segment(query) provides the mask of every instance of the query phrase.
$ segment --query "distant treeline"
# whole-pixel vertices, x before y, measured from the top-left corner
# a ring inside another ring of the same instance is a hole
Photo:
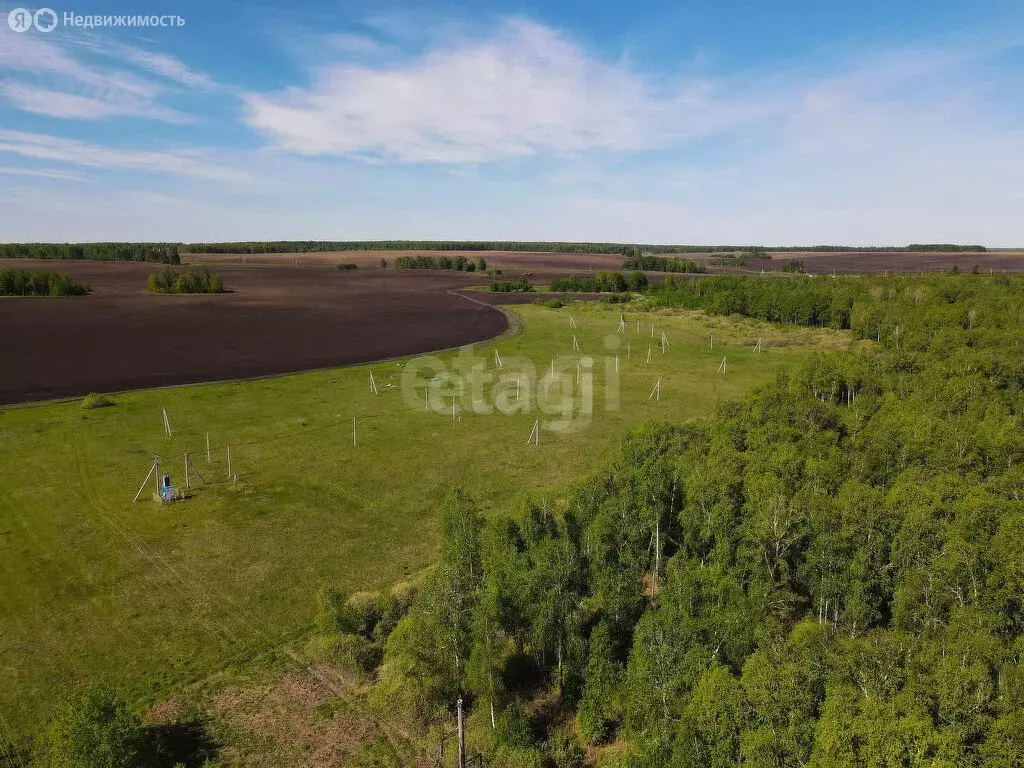
[[[598,272],[596,276],[582,278],[574,276],[551,280],[550,287],[551,292],[567,292],[616,293],[645,290],[648,284],[647,276],[640,271],[631,273],[628,277],[619,272]]]
[[[64,259],[71,260],[131,261],[176,264],[180,263],[178,254],[179,244],[171,243],[135,243],[99,242],[97,243],[20,243],[0,244],[0,258]]]
[[[431,241],[385,240],[381,241],[275,241],[253,242],[195,243],[182,246],[182,252],[201,253],[288,253],[377,250],[382,251],[420,250],[429,251],[515,251],[528,252],[621,254],[628,257],[646,252],[656,254],[741,252],[755,258],[757,253],[780,252],[886,252],[899,251],[984,252],[986,248],[980,245],[916,244],[905,246],[870,247],[827,245],[774,247],[743,245],[672,245],[570,242],[507,241]]]
[[[0,296],[63,296],[84,295],[89,293],[89,287],[74,282],[65,275],[49,270],[27,270],[1,269],[0,274]]]
[[[686,259],[660,257],[645,253],[628,256],[622,265],[623,269],[668,272],[693,273],[702,273],[706,271],[705,265]]]
[[[220,275],[212,274],[204,267],[199,269],[177,270],[166,267],[162,272],[150,274],[147,283],[149,292],[168,293],[219,293],[224,292],[223,280]]]
[[[484,272],[487,268],[487,261],[481,257],[474,262],[461,255],[454,257],[443,256],[442,257],[421,256],[400,256],[395,259],[396,268],[417,269],[430,269],[464,271],[470,272],[479,271]]]

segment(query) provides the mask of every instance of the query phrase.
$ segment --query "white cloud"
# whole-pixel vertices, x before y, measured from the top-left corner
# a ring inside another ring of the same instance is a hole
[[[193,121],[190,117],[174,110],[168,109],[145,99],[140,99],[129,96],[116,99],[96,98],[15,83],[0,84],[0,95],[8,100],[13,106],[23,111],[57,118],[95,120],[116,116],[131,116],[162,120],[166,122],[182,124]]]
[[[40,169],[6,166],[0,166],[0,175],[5,175],[22,176],[62,180],[81,181],[89,181],[85,177],[75,173],[58,169],[44,168]]]
[[[95,54],[115,59],[142,69],[185,86],[207,90],[215,90],[219,85],[208,75],[191,69],[177,57],[161,53],[157,53],[106,39],[80,38],[74,42]]]
[[[30,35],[6,35],[0,51],[0,69],[5,81],[0,86],[0,95],[16,108],[26,112],[64,119],[98,120],[118,116],[129,116],[175,123],[191,122],[191,118],[160,103],[160,98],[167,90],[164,85],[137,73],[141,71],[173,81],[176,85],[209,90],[217,86],[209,77],[191,70],[176,58],[105,40],[82,38],[73,41],[74,49],[94,57],[88,60],[73,54],[72,44],[62,45],[59,40],[49,40]],[[106,62],[98,63],[95,57],[102,57]]]
[[[250,181],[249,175],[240,169],[216,163],[195,150],[172,152],[162,152],[116,148],[40,134],[0,130],[0,151],[37,159],[70,163],[78,166],[151,171],[188,176],[209,181],[232,184]]]
[[[271,137],[281,148],[302,154],[372,157],[405,162],[469,163],[528,156],[547,151],[568,154],[589,150],[635,150],[663,146],[676,139],[701,135],[750,119],[762,111],[756,101],[737,102],[715,97],[708,83],[693,81],[666,94],[626,68],[601,63],[551,29],[526,21],[509,21],[489,40],[438,49],[403,65],[364,66],[343,63],[318,70],[309,89],[294,88],[280,95],[245,94],[249,125]]]

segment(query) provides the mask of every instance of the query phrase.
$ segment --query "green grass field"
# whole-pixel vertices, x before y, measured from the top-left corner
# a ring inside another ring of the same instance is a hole
[[[569,431],[541,430],[539,447],[526,444],[538,412],[473,414],[467,395],[459,400],[458,418],[453,421],[449,397],[435,411],[424,411],[422,387],[403,399],[400,385],[407,363],[391,362],[262,380],[143,391],[115,396],[115,406],[84,411],[78,401],[0,411],[0,709],[15,732],[33,731],[71,686],[101,675],[109,676],[139,700],[154,700],[237,660],[304,635],[313,619],[313,593],[325,582],[347,590],[380,588],[430,565],[438,542],[436,506],[451,486],[463,486],[490,507],[563,492],[570,482],[600,465],[629,427],[645,420],[678,420],[707,413],[717,400],[740,396],[819,346],[843,346],[847,339],[829,331],[777,329],[747,321],[626,312],[626,334],[616,334],[620,308],[577,304],[562,310],[520,306],[521,333],[474,349],[492,369],[496,346],[510,376],[514,357],[529,358],[543,375],[554,356],[571,381],[581,354],[594,358],[593,418]],[[157,453],[177,486],[183,485],[183,455],[187,450],[204,479],[185,502],[160,506],[151,500],[152,482],[137,505],[131,501]],[[606,362],[621,342],[618,409],[606,410]],[[667,353],[655,346],[646,364],[651,322],[670,340]],[[164,434],[160,408],[166,408],[174,436]],[[235,480],[227,481],[226,448],[229,443]],[[212,462],[206,463],[205,433],[213,441]],[[647,397],[660,377],[660,402]],[[352,417],[357,416],[358,447],[352,445]],[[757,337],[764,337],[764,353],[750,350]],[[715,373],[724,355],[728,357],[728,374]],[[379,394],[368,391],[372,370]],[[574,333],[582,353],[571,352]],[[579,328],[569,329],[570,312]]]

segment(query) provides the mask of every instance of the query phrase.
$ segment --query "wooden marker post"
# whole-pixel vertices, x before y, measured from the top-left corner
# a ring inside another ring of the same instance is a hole
[[[537,446],[539,446],[539,419],[536,419],[528,440],[528,445],[532,443]]]

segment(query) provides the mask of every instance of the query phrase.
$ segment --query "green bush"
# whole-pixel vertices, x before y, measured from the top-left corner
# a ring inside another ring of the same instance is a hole
[[[337,269],[344,271],[348,271],[357,269],[358,265],[354,263],[343,263],[337,265]]]
[[[353,593],[344,604],[344,621],[347,631],[356,633],[368,637],[377,623],[380,616],[378,608],[378,597],[376,593],[365,591]]]
[[[416,595],[416,587],[408,582],[400,582],[388,590],[382,591],[377,604],[379,618],[373,630],[373,637],[380,641],[384,641],[408,612]]]
[[[490,284],[489,289],[492,292],[533,292],[535,289],[526,277],[522,277],[519,281],[495,281]]]
[[[546,751],[552,764],[558,768],[583,768],[586,764],[586,756],[584,751],[569,732],[559,731],[550,738],[546,745]]]
[[[109,407],[114,405],[114,401],[101,394],[91,393],[82,398],[81,407],[84,410],[88,410]]]
[[[365,674],[372,673],[380,663],[382,656],[381,646],[359,635],[348,633],[334,633],[332,634],[316,634],[311,637],[306,646],[306,651],[313,660],[333,662],[352,673]]]

